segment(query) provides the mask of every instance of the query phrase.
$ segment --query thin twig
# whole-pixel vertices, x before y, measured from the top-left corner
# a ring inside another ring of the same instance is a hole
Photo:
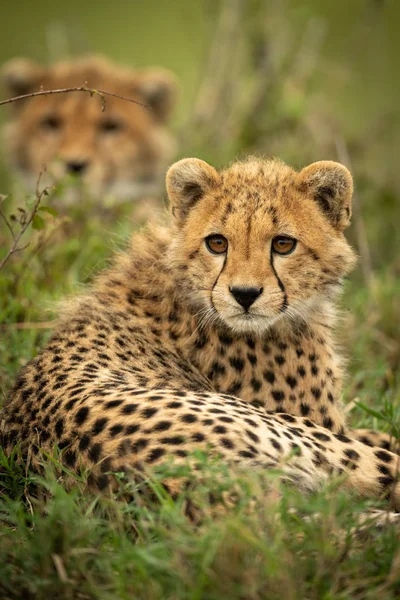
[[[14,236],[14,231],[6,216],[4,214],[0,208],[0,216],[4,221],[12,236],[13,238]]]
[[[26,94],[0,101],[0,106],[21,100],[39,96],[45,96],[53,94],[57,94],[75,92],[85,92],[90,94],[91,96],[96,95],[100,96],[102,104],[102,111],[104,111],[106,107],[106,100],[105,96],[110,96],[139,105],[151,111],[151,107],[139,101],[115,93],[88,87],[86,85],[66,88],[47,90],[42,89],[39,91]]]
[[[41,192],[39,189],[41,178],[44,171],[41,171],[38,178],[37,182],[36,191],[36,197],[34,205],[26,220],[22,222],[20,231],[15,235],[13,237],[13,242],[11,247],[5,256],[0,263],[0,270],[2,269],[11,257],[14,254],[26,248],[28,246],[18,247],[21,238],[32,222],[34,218],[38,211],[39,206],[43,196],[47,193],[48,188],[44,188]]]

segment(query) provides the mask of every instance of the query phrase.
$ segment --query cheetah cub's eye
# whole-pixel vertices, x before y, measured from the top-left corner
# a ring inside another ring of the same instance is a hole
[[[276,236],[272,241],[272,247],[273,251],[281,255],[287,255],[293,252],[297,244],[297,240],[290,237],[281,235],[282,236]]]
[[[112,134],[117,133],[123,130],[125,128],[124,127],[123,123],[119,120],[115,118],[110,117],[110,118],[104,120],[99,123],[99,128],[102,133],[107,134]]]
[[[226,252],[228,247],[228,243],[227,239],[223,236],[218,234],[214,234],[205,238],[205,243],[209,251],[213,254],[222,254]]]
[[[43,117],[43,118],[40,123],[40,127],[45,130],[50,131],[56,131],[60,129],[62,124],[61,120],[58,116],[50,114]]]

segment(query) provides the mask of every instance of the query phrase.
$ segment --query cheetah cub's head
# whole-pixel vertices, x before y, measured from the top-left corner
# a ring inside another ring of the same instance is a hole
[[[342,232],[350,223],[353,184],[349,171],[338,163],[327,161],[317,162],[298,172],[279,161],[250,158],[220,172],[199,159],[184,159],[173,165],[167,173],[167,186],[175,228],[175,234],[169,258],[184,285],[184,292],[205,322],[221,320],[235,332],[261,334],[279,319],[306,320],[322,308],[336,295],[343,277],[355,263],[355,257]]]

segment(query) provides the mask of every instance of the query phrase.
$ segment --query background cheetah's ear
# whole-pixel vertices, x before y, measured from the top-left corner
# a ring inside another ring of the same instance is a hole
[[[211,191],[216,188],[220,180],[220,176],[214,168],[202,160],[194,158],[188,158],[179,161],[171,166],[167,173],[166,183],[173,216],[183,221],[191,209],[206,193]]]
[[[173,74],[167,70],[159,68],[150,68],[137,73],[135,77],[135,90],[143,99],[144,103],[150,107],[157,120],[164,122],[167,120],[175,103],[177,94],[177,79]]]
[[[308,194],[311,194],[324,214],[329,220],[334,227],[341,231],[350,224],[351,212],[351,202],[353,191],[353,182],[352,177],[347,168],[337,162],[329,161],[321,161],[312,164],[301,171],[299,175],[301,179],[300,190]]]
[[[46,69],[34,61],[24,58],[14,58],[4,64],[1,70],[1,76],[4,89],[7,98],[27,94],[39,89],[43,77],[45,73]],[[12,104],[12,108],[17,111],[24,101],[19,101]]]

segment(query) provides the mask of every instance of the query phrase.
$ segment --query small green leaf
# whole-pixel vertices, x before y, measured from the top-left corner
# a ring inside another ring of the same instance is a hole
[[[26,205],[29,209],[33,208],[34,205],[36,201],[36,196],[34,195],[31,195],[27,196],[25,201]]]
[[[40,206],[38,210],[41,211],[48,213],[55,217],[56,217],[58,213],[57,212],[54,208],[47,206]]]
[[[36,230],[42,230],[45,226],[45,222],[42,217],[37,214],[33,217],[32,224],[32,228]]]

